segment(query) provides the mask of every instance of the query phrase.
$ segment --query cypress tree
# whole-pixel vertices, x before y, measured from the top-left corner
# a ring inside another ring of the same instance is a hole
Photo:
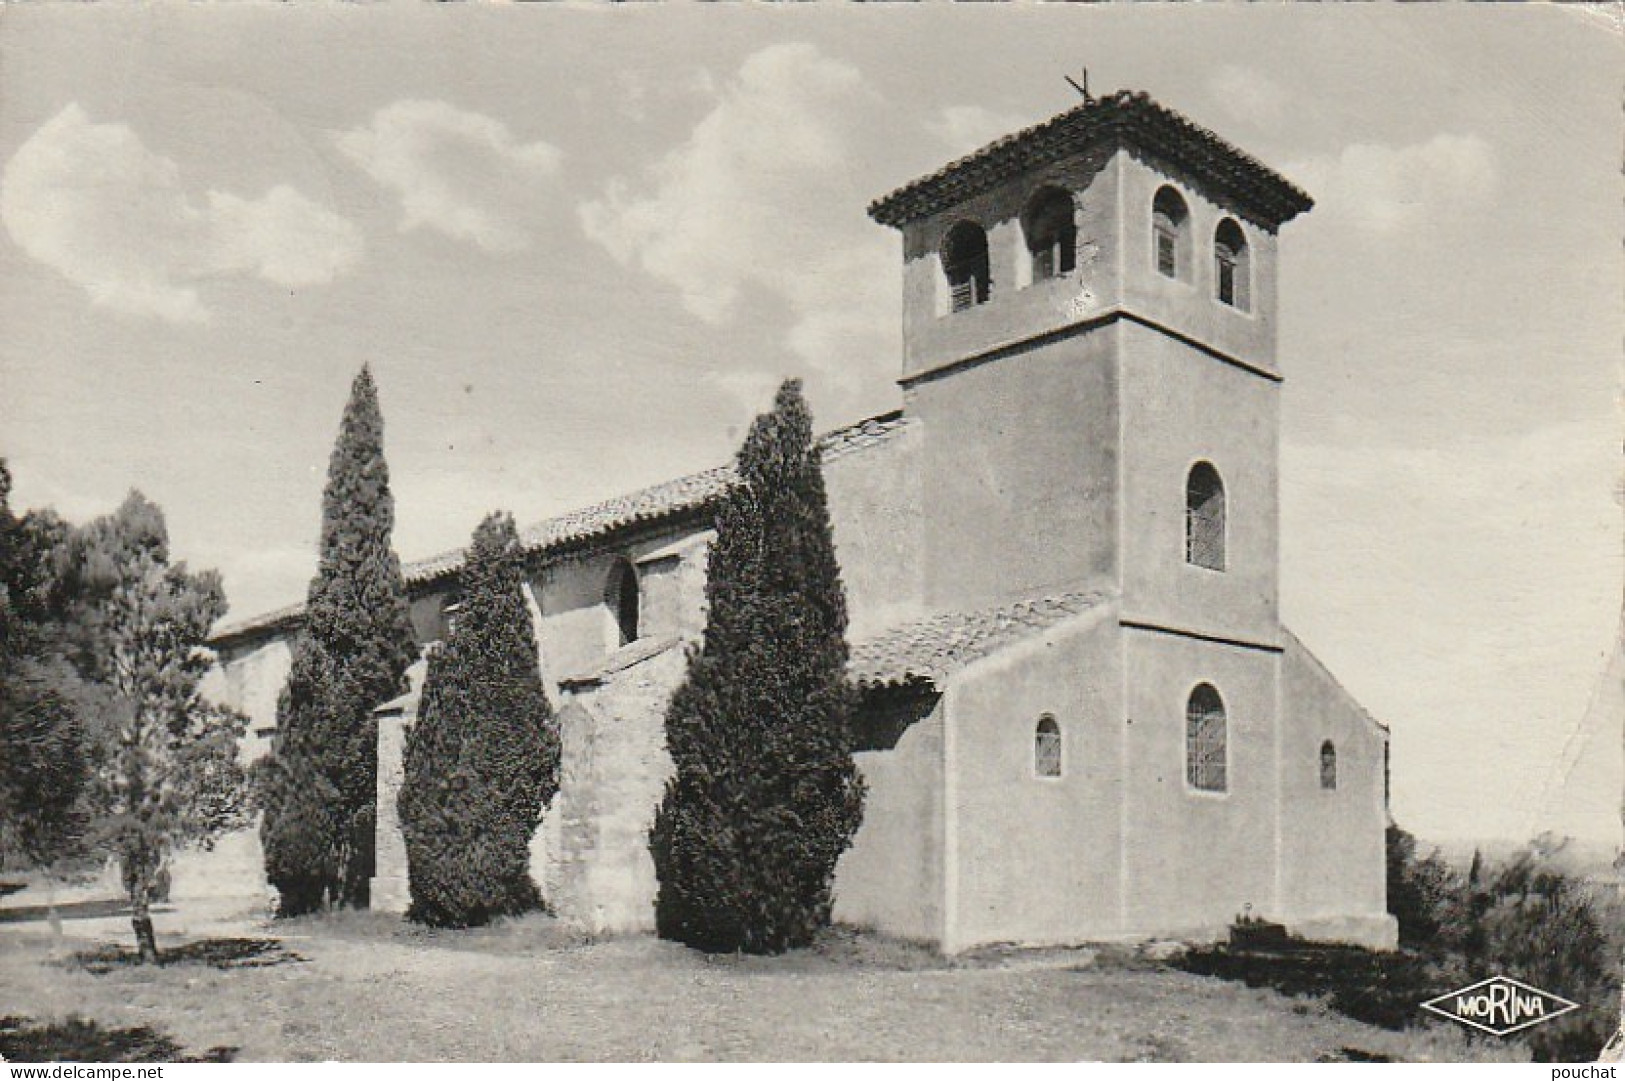
[[[370,370],[364,365],[353,383],[331,458],[324,495],[319,568],[309,587],[303,624],[294,642],[291,671],[278,703],[278,735],[272,758],[263,771],[264,815],[261,828],[269,880],[279,891],[284,916],[312,911],[326,904],[365,906],[373,864],[376,781],[375,707],[407,690],[406,671],[417,655],[399,561],[390,544],[395,512],[383,450],[383,423]]]
[[[529,874],[529,844],[545,805],[558,788],[559,738],[541,678],[536,642],[523,593],[522,553],[512,517],[493,513],[476,529],[463,568],[463,597],[456,622],[442,646],[431,654],[417,721],[408,733],[399,808],[408,856],[411,905],[407,917],[434,926],[468,927],[535,908],[541,901]]]
[[[851,755],[852,691],[847,681],[846,606],[834,549],[819,455],[798,380],[781,386],[772,412],[757,417],[737,457],[738,481],[723,501],[709,555],[707,623],[702,641],[667,711],[665,734],[675,768],[651,831],[651,848],[659,881],[656,912],[659,935],[708,951],[774,953],[806,945],[829,920],[834,866],[860,824],[864,792]]]

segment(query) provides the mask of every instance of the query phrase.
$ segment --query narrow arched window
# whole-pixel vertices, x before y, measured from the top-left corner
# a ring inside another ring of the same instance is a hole
[[[638,575],[630,561],[623,559],[617,560],[611,569],[605,593],[606,604],[616,623],[620,646],[636,640],[640,635],[640,601]]]
[[[949,307],[951,311],[959,311],[986,302],[990,292],[990,267],[987,238],[982,226],[963,220],[949,230],[945,238],[942,251],[942,261],[949,292]]]
[[[1327,740],[1321,746],[1319,754],[1319,765],[1320,787],[1325,790],[1334,790],[1338,787],[1337,754],[1333,741]]]
[[[1167,277],[1179,280],[1189,280],[1189,213],[1185,201],[1173,188],[1164,186],[1155,194],[1152,210],[1153,259],[1158,272]]]
[[[1215,233],[1214,244],[1216,297],[1221,302],[1246,312],[1250,306],[1250,262],[1247,242],[1239,225],[1233,219],[1227,218],[1219,223]]]
[[[1021,216],[1022,231],[1031,258],[1032,280],[1036,282],[1070,273],[1075,269],[1077,234],[1072,197],[1065,191],[1055,187],[1046,187],[1039,190],[1029,201]]]
[[[1224,485],[1216,468],[1210,462],[1202,461],[1192,466],[1187,478],[1186,495],[1186,560],[1189,564],[1223,572],[1226,566],[1226,499]]]
[[[1193,689],[1187,703],[1186,754],[1186,776],[1188,785],[1196,790],[1222,792],[1227,789],[1227,721],[1223,702],[1217,690],[1204,682]]]
[[[1034,776],[1042,778],[1058,778],[1062,776],[1063,758],[1062,735],[1057,722],[1052,715],[1046,714],[1041,717],[1036,726],[1034,738]]]

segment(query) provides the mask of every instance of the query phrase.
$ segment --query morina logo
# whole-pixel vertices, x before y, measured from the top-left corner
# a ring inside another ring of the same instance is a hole
[[[1497,1035],[1503,1036],[1555,1018],[1578,1008],[1577,1004],[1506,976],[1496,976],[1423,1003],[1422,1008],[1465,1025]]]

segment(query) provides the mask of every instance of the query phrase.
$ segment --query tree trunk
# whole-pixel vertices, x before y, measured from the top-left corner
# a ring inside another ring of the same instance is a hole
[[[133,887],[131,893],[131,922],[137,941],[139,960],[141,964],[157,964],[160,959],[155,937],[154,928],[150,913],[150,884],[146,881],[139,881]]]

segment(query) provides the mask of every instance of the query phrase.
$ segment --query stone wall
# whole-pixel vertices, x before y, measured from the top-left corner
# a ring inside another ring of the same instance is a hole
[[[420,661],[409,670],[411,689],[408,694],[378,708],[375,712],[377,727],[377,804],[375,824],[375,876],[371,879],[369,907],[375,910],[398,913],[406,911],[410,901],[407,854],[398,814],[398,797],[404,778],[404,756],[407,734],[416,717],[427,663]]]
[[[221,653],[204,686],[209,697],[244,713],[248,719],[248,728],[240,747],[240,758],[246,765],[269,752],[276,723],[278,699],[287,679],[292,663],[292,636],[279,636]]]
[[[565,923],[595,934],[654,930],[655,869],[648,848],[648,830],[673,767],[665,746],[664,712],[671,693],[683,675],[686,662],[678,639],[630,644],[613,656],[600,674],[569,685],[559,717],[562,744],[561,787],[542,830],[547,863],[538,874],[554,912]]]
[[[239,746],[239,761],[246,767],[269,753],[276,722],[277,701],[291,665],[291,638],[274,637],[243,647],[222,651],[203,681],[202,692],[207,699],[243,712],[249,721]],[[268,895],[257,819],[247,827],[224,834],[209,848],[189,847],[176,853],[171,866],[171,896],[178,900],[201,898],[241,900],[245,908],[263,910]]]
[[[375,874],[370,883],[370,907],[376,911],[404,912],[410,903],[407,855],[398,815],[398,796],[404,777],[404,756],[405,734],[409,720],[403,712],[391,712],[378,716],[378,801],[376,823]]]
[[[241,901],[242,909],[258,913],[264,910],[267,899],[263,853],[257,824],[224,834],[209,848],[187,847],[175,853],[171,865],[171,899],[177,901],[200,899]]]

